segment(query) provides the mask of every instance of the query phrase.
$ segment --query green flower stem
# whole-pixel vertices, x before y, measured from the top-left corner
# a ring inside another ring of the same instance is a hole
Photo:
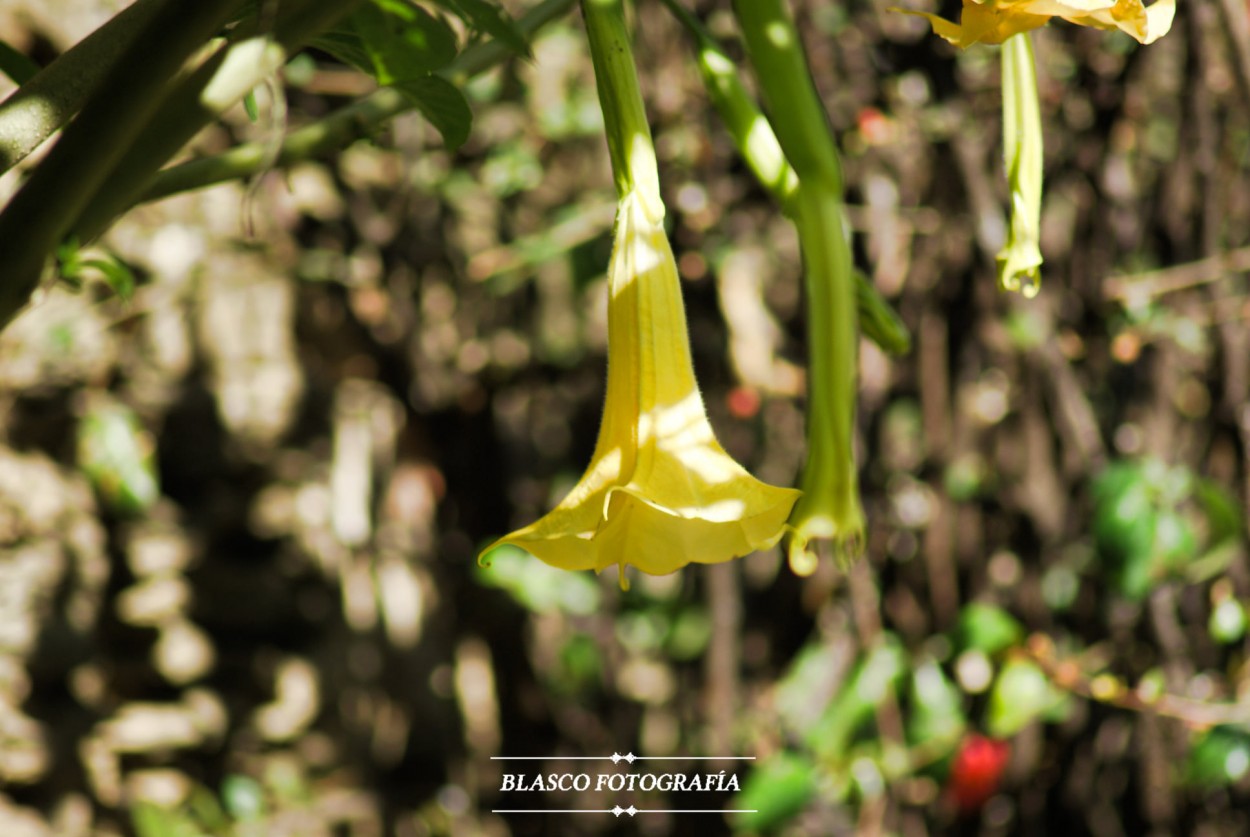
[[[696,42],[698,64],[708,95],[744,159],[761,184],[770,191],[788,216],[793,213],[792,199],[798,186],[798,178],[783,152],[773,129],[766,116],[762,113],[743,83],[734,62],[694,16],[676,0],[662,0],[672,13],[683,23]]]
[[[660,195],[654,148],[641,94],[621,0],[581,0],[582,7],[605,125],[610,157],[619,196],[623,197],[632,192],[639,194],[648,213],[655,219],[663,218],[664,210]]]
[[[1043,261],[1040,249],[1040,230],[1043,171],[1043,143],[1035,64],[1029,31],[1010,36],[1003,44],[1001,52],[1003,135],[1004,159],[1011,197],[1009,236],[1007,243],[997,256],[1000,288],[1018,291],[1031,298],[1036,295],[1040,287],[1040,268]]]
[[[92,94],[98,84],[149,21],[160,4],[160,0],[137,0],[40,71],[0,104],[0,173],[8,171],[56,131],[62,128]]]
[[[735,64],[697,19],[676,0],[662,0],[696,40],[698,64],[709,98],[728,130],[739,152],[761,184],[769,190],[787,216],[794,219],[797,214],[794,198],[798,185],[798,177],[783,153],[772,126],[742,82]],[[854,273],[855,294],[861,332],[887,352],[896,355],[908,354],[911,348],[911,336],[901,319],[868,278],[856,269]]]
[[[280,68],[287,56],[317,34],[329,28],[349,12],[361,0],[305,0],[283,3],[269,35],[247,38],[223,48],[177,86],[158,115],[153,117],[150,130],[139,136],[72,225],[71,231],[81,241],[90,241],[102,233],[115,218],[136,202],[163,163],[175,154],[205,125]]]
[[[808,453],[800,485],[803,493],[790,518],[793,534],[790,546],[791,562],[796,570],[809,570],[812,563],[808,543],[813,538],[832,538],[841,557],[854,557],[862,548],[864,522],[852,445],[856,395],[856,356],[858,328],[851,256],[843,219],[841,170],[831,129],[809,73],[799,36],[781,0],[735,0],[734,8],[782,150],[798,175],[799,185],[793,199],[809,297]]]
[[[73,220],[101,186],[112,169],[147,129],[170,85],[186,62],[224,23],[240,4],[240,0],[202,0],[192,3],[166,0],[102,82],[101,86],[0,215],[0,263],[4,271],[0,291],[0,326],[8,322],[30,297],[36,287],[46,258],[65,237]]]
[[[392,88],[381,88],[318,121],[293,131],[283,140],[275,160],[269,160],[270,150],[266,142],[243,143],[221,154],[176,165],[159,172],[138,199],[138,203],[160,199],[177,193],[258,174],[271,166],[284,166],[345,147],[355,140],[371,133],[393,117],[414,107],[410,99]],[[475,45],[462,53],[441,74],[454,84],[461,84],[515,54],[505,45],[493,39]],[[518,29],[528,38],[572,7],[574,0],[545,0],[517,20]]]

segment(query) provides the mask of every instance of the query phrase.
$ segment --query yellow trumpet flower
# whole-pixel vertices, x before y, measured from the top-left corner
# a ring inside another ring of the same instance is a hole
[[[1152,43],[1169,31],[1175,12],[1175,0],[1158,0],[1147,8],[1141,0],[963,0],[960,22],[955,23],[933,14],[902,9],[896,10],[923,17],[929,21],[935,33],[961,49],[976,43],[1000,44],[1012,35],[1041,27],[1053,17],[1059,17],[1074,24],[1109,30],[1119,29],[1143,44]]]
[[[719,563],[777,543],[800,491],[763,484],[732,459],[715,439],[695,380],[676,264],[662,224],[664,209],[657,196],[630,190],[618,201],[612,258],[609,269],[608,364],[607,395],[599,438],[589,468],[567,497],[548,515],[490,545],[514,544],[559,569],[600,571],[617,564],[622,586],[627,588],[626,564],[650,574],[667,574],[691,563]]]

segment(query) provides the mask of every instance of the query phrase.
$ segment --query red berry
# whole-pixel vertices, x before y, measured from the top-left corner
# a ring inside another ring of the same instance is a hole
[[[736,419],[750,419],[758,413],[761,405],[761,398],[757,391],[747,387],[739,386],[730,391],[727,396],[727,404],[730,412]]]
[[[990,739],[973,732],[965,737],[951,765],[947,783],[947,789],[961,813],[976,812],[998,789],[1002,774],[1010,754],[1010,742]]]

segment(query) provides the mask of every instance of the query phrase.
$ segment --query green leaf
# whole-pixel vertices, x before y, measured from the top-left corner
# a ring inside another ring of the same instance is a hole
[[[846,755],[847,747],[854,736],[875,714],[876,709],[887,696],[896,693],[903,675],[908,667],[907,655],[896,638],[886,634],[884,640],[863,657],[834,700],[827,706],[819,719],[810,729],[805,740],[815,753],[826,760],[842,760]]]
[[[1208,544],[1215,545],[1239,537],[1244,528],[1240,505],[1227,489],[1214,481],[1202,479],[1197,481],[1195,495],[1206,517],[1208,525]]]
[[[127,302],[132,299],[136,283],[135,276],[125,264],[115,257],[109,256],[105,258],[89,259],[81,262],[81,267],[85,268],[89,267],[99,271],[106,283],[118,297]]]
[[[250,91],[243,97],[243,105],[250,122],[254,123],[258,122],[259,114],[258,106],[254,91]]]
[[[805,757],[794,753],[782,752],[756,767],[744,780],[742,789],[733,799],[732,808],[755,812],[738,815],[733,824],[736,831],[764,831],[777,827],[800,813],[816,792],[815,765]]]
[[[325,32],[310,40],[310,46],[327,53],[345,64],[355,67],[371,75],[374,73],[374,64],[361,36],[350,26]]]
[[[574,615],[588,615],[598,611],[600,600],[600,590],[591,575],[561,570],[546,564],[517,547],[505,543],[484,556],[486,564],[475,567],[475,578],[480,584],[503,589],[528,610],[543,613],[559,611]]]
[[[373,73],[380,84],[387,85],[417,81],[444,67],[454,59],[457,51],[454,32],[444,20],[417,6],[394,0],[375,0],[370,4],[363,5],[352,15],[351,22],[372,62]]]
[[[527,58],[532,57],[527,39],[510,15],[498,5],[487,0],[439,0],[439,4],[455,13],[475,29],[489,35],[502,43],[518,55]]]
[[[260,783],[248,776],[240,774],[231,774],[224,779],[222,785],[222,797],[226,810],[235,820],[243,822],[260,819],[265,814],[265,793]]]
[[[1008,739],[1039,718],[1063,699],[1063,695],[1055,691],[1039,666],[1029,660],[1015,659],[1008,661],[1001,670],[990,695],[985,726],[991,738]]]
[[[1222,644],[1230,644],[1238,642],[1245,636],[1247,629],[1247,615],[1245,609],[1239,601],[1234,598],[1226,598],[1214,607],[1209,617],[1208,630],[1211,638]]]
[[[949,742],[953,749],[967,726],[962,707],[962,695],[935,661],[925,661],[913,671],[910,684],[910,711],[907,717],[908,740],[913,744],[930,744],[934,742]]]
[[[180,812],[161,807],[146,801],[138,801],[132,806],[131,817],[135,832],[140,837],[200,837],[202,832],[189,818]]]
[[[40,72],[40,67],[24,54],[18,51],[4,41],[0,39],[0,71],[6,75],[20,86]]]
[[[902,356],[910,353],[912,344],[911,335],[901,318],[875,287],[871,279],[860,270],[854,269],[853,274],[860,328],[863,334],[875,343],[884,351],[891,355]]]
[[[410,98],[419,110],[441,134],[446,145],[451,150],[458,148],[467,140],[472,122],[472,113],[464,96],[459,89],[443,78],[436,76],[430,76],[416,81],[395,83],[395,87]]]
[[[101,396],[91,400],[78,428],[78,463],[104,503],[116,512],[125,515],[141,514],[152,506],[160,495],[152,437],[143,428],[137,416],[129,407]]]
[[[963,607],[955,631],[956,646],[959,651],[975,649],[991,656],[1018,644],[1023,640],[1024,629],[1016,619],[998,606],[975,602]]]
[[[1204,788],[1224,787],[1240,780],[1250,772],[1250,731],[1243,727],[1222,726],[1213,728],[1191,749],[1184,773],[1184,777],[1187,784]]]

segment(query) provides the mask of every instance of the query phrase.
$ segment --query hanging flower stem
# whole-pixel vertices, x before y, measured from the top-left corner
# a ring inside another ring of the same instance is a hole
[[[857,311],[851,257],[843,217],[841,169],[832,132],[810,76],[795,26],[781,0],[735,0],[734,9],[782,150],[799,177],[792,204],[804,262],[810,315],[808,326],[809,361],[807,434],[808,452],[800,487],[804,494],[791,513],[790,561],[796,572],[809,573],[816,564],[808,543],[815,538],[831,539],[841,560],[852,560],[862,549],[864,522],[852,445],[856,389]]]
[[[607,140],[618,195],[621,199],[633,191],[638,193],[649,211],[662,219],[664,210],[660,195],[654,146],[642,99],[621,0],[582,0],[582,7],[605,125]]]

